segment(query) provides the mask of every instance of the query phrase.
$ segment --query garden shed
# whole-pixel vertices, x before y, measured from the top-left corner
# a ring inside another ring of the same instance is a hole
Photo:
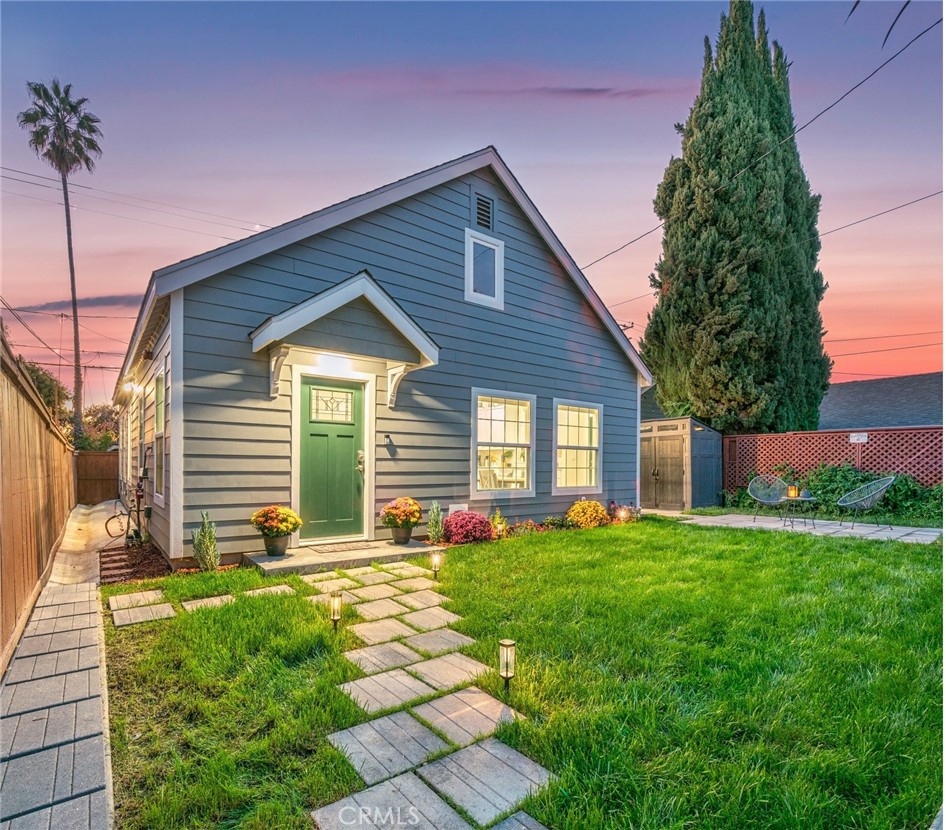
[[[722,486],[722,435],[693,417],[642,420],[640,430],[641,508],[679,510],[718,505]]]

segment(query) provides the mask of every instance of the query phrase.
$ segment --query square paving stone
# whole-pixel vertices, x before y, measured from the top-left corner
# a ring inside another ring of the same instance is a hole
[[[395,669],[390,671],[342,684],[338,686],[366,711],[370,713],[401,706],[417,698],[429,695],[437,691],[432,687],[409,675],[401,669]]]
[[[24,635],[29,636],[40,634],[49,634],[66,631],[97,627],[99,619],[98,613],[89,613],[42,620],[31,620],[24,631]]]
[[[314,574],[309,574],[301,576],[302,580],[312,585],[332,579],[337,579],[341,576],[335,571],[328,571]]]
[[[322,581],[314,584],[317,589],[324,593],[330,593],[339,590],[345,590],[359,587],[359,583],[351,579],[344,577],[335,579]]]
[[[547,828],[536,820],[523,811],[519,811],[493,827],[492,830],[547,830]]]
[[[395,828],[406,827],[412,830],[472,830],[470,825],[454,810],[413,773],[406,773],[381,783],[311,813],[316,826],[320,830],[351,830],[352,826],[369,830],[373,828]]]
[[[459,746],[466,746],[481,738],[492,735],[500,723],[510,722],[522,716],[510,707],[475,687],[471,687],[415,707],[412,711]]]
[[[305,599],[315,604],[329,605],[331,598],[331,594],[306,595]],[[348,591],[341,591],[343,605],[354,605],[362,601],[360,598],[355,596]]]
[[[168,618],[175,616],[175,612],[169,602],[157,605],[139,606],[118,610],[113,613],[114,626],[118,627]]]
[[[439,583],[431,579],[422,576],[420,577],[414,577],[406,579],[398,579],[398,581],[390,583],[401,591],[412,591],[427,590],[432,588]]]
[[[6,718],[0,731],[0,757],[21,754],[100,734],[103,730],[101,699],[96,697]]]
[[[524,799],[549,782],[551,776],[548,771],[530,759],[493,738],[490,738],[423,766],[416,772],[435,789],[467,812],[478,823],[488,825],[501,815],[516,808]]]
[[[461,684],[471,682],[481,675],[489,670],[487,666],[465,655],[456,653],[451,653],[413,665],[410,670],[419,675],[429,684],[440,690],[445,690]]]
[[[397,575],[387,572],[378,570],[370,568],[361,573],[355,574],[351,571],[347,571],[346,573],[355,577],[358,581],[365,585],[372,585],[390,582],[397,579]]]
[[[223,595],[188,601],[183,601],[182,605],[185,610],[189,612],[203,608],[211,608],[220,606],[234,601],[233,595]]]
[[[18,657],[41,655],[45,656],[53,652],[79,649],[89,646],[98,647],[98,629],[80,629],[70,631],[44,635],[24,636],[21,640],[16,653]]]
[[[352,625],[350,630],[368,645],[373,645],[408,636],[414,633],[412,629],[395,619],[385,619],[380,621],[361,623]]]
[[[402,617],[403,620],[414,627],[421,630],[430,630],[454,623],[462,619],[461,617],[440,607],[434,607],[413,612]]]
[[[373,674],[378,672],[400,667],[423,660],[422,656],[400,643],[394,642],[389,642],[350,651],[343,653],[343,656],[360,667],[367,674]]]
[[[448,748],[448,744],[404,711],[393,714],[329,735],[328,740],[346,756],[367,784],[371,785],[405,772],[422,763],[431,755]]]
[[[162,600],[162,592],[158,589],[141,592],[124,594],[110,597],[109,602],[109,609],[114,612],[116,610],[157,603]]]
[[[426,652],[436,656],[443,653],[456,650],[461,647],[473,644],[475,640],[461,633],[445,628],[439,628],[406,638],[405,643],[409,646]]]
[[[392,563],[381,566],[388,571],[394,573],[399,577],[407,578],[410,577],[433,577],[433,571],[428,569],[405,563]]]
[[[408,609],[391,599],[379,599],[372,601],[363,603],[356,606],[357,613],[364,618],[370,620],[376,620],[402,614]]]
[[[294,588],[284,584],[279,585],[269,586],[246,591],[244,593],[245,596],[276,595],[280,595],[295,594]]]
[[[422,609],[440,605],[448,600],[449,598],[441,594],[436,593],[430,590],[422,590],[405,594],[398,598],[398,601],[415,609]]]
[[[351,593],[365,600],[375,600],[392,597],[400,595],[401,592],[387,584],[378,584],[356,589],[352,589]]]

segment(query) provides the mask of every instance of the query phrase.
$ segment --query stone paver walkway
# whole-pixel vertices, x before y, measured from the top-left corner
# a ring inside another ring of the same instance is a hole
[[[475,640],[446,627],[462,618],[440,607],[448,598],[433,590],[437,585],[426,569],[404,563],[381,565],[385,572],[406,578],[375,581],[370,569],[358,568],[312,582],[317,586],[354,578],[370,587],[349,590],[357,612],[367,619],[378,613],[386,618],[350,626],[350,630],[369,645],[343,654],[368,675],[338,686],[371,715],[394,709],[388,714],[328,736],[328,740],[347,757],[369,788],[311,813],[317,827],[326,830],[352,826],[375,827],[408,826],[440,830],[472,828],[449,804],[458,805],[481,826],[491,824],[520,805],[523,800],[550,780],[550,774],[537,763],[491,737],[500,724],[522,717],[503,702],[470,685],[490,667],[456,651]],[[521,810],[498,825],[505,830],[546,830]]]
[[[55,557],[51,578],[41,593],[0,687],[0,826],[5,830],[106,830],[110,825],[111,786],[108,752],[100,596],[98,589],[98,550],[110,542],[103,525],[113,511],[111,502],[94,507],[79,506],[72,511],[62,543]]]
[[[929,544],[941,540],[944,531],[939,528],[924,528],[883,525],[879,527],[875,524],[857,522],[852,526],[850,519],[840,524],[838,520],[817,519],[813,522],[809,519],[803,523],[800,516],[795,518],[794,526],[784,523],[781,518],[771,515],[758,515],[753,522],[753,515],[733,513],[716,516],[689,515],[670,511],[658,511],[644,510],[645,514],[675,516],[689,524],[700,526],[782,531],[843,538],[847,537]]]

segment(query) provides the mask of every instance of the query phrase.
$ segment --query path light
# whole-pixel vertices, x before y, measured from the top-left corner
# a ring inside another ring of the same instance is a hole
[[[338,623],[341,618],[342,610],[342,596],[341,591],[336,591],[331,593],[330,598],[330,617],[333,623],[333,629],[337,632]]]
[[[435,580],[439,580],[439,573],[442,563],[442,551],[434,551],[431,555],[431,565],[434,575]]]
[[[508,692],[510,680],[515,676],[515,654],[516,644],[514,640],[504,639],[499,641],[499,671],[500,677],[504,679],[505,688]]]
[[[618,517],[621,522],[627,522],[629,515],[629,511],[626,507],[622,507],[618,512]]]

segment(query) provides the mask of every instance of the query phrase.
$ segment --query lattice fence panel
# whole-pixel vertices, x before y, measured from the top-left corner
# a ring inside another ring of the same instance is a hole
[[[803,474],[823,463],[834,465],[849,463],[860,469],[872,472],[909,474],[928,487],[943,481],[943,427],[928,428],[905,428],[867,431],[868,442],[851,444],[849,431],[827,431],[756,435],[725,436],[723,445],[724,487],[729,490],[747,485],[750,473],[771,473],[778,464],[788,464]]]

